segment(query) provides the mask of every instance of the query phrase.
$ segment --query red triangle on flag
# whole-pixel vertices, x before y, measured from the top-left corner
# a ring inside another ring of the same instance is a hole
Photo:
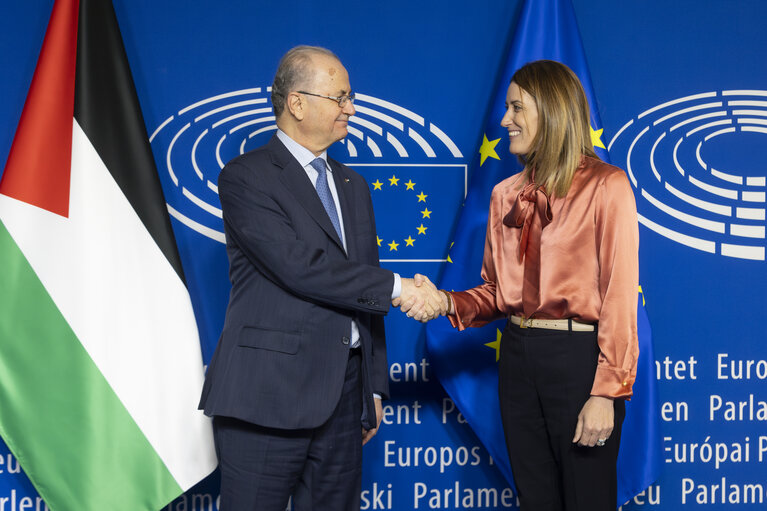
[[[0,184],[0,193],[46,210],[67,217],[69,210],[70,178],[75,84],[77,35],[79,0],[56,0],[52,12],[41,51]]]

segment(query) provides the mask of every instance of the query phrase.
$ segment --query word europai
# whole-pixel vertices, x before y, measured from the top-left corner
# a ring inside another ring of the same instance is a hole
[[[744,442],[711,442],[711,437],[707,436],[702,442],[674,442],[672,437],[668,436],[663,438],[666,463],[684,464],[689,463],[713,463],[716,470],[726,463],[749,463],[753,460],[758,463],[767,462],[767,436],[759,436],[756,441],[757,449],[756,453],[751,452],[754,446],[749,437],[745,437]]]

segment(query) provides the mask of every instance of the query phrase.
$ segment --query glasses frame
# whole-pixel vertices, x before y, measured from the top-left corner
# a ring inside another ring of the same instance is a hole
[[[336,102],[340,108],[344,108],[347,102],[354,103],[355,97],[355,93],[351,92],[348,94],[340,96],[333,96],[325,95],[298,90],[297,93],[304,94],[312,96],[319,97],[332,100]]]

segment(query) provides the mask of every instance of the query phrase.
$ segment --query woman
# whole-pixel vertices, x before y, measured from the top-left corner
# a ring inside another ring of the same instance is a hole
[[[516,71],[507,92],[506,111],[501,123],[509,131],[510,149],[525,165],[523,171],[497,184],[492,192],[482,273],[484,284],[463,292],[444,293],[449,320],[457,329],[480,326],[505,316],[510,317],[501,341],[499,368],[500,407],[509,455],[523,510],[615,510],[617,497],[616,465],[625,400],[631,396],[637,361],[636,309],[638,282],[638,228],[634,196],[623,170],[599,161],[591,145],[588,102],[580,82],[569,68],[554,61],[535,61]]]

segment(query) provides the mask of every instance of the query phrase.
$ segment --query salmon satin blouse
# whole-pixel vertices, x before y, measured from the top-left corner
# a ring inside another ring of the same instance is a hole
[[[591,395],[618,398],[630,398],[636,374],[638,348],[636,320],[638,291],[638,223],[634,196],[625,173],[621,169],[584,155],[566,197],[547,197],[544,192],[525,180],[520,172],[495,186],[491,198],[482,272],[483,284],[470,290],[451,293],[455,313],[447,317],[459,330],[484,324],[511,315],[545,319],[571,319],[586,323],[598,323],[599,358]],[[538,293],[530,293],[530,286],[523,292],[525,273],[524,257],[532,252],[523,245],[536,239],[528,234],[535,214],[543,226],[540,236],[540,253]]]

